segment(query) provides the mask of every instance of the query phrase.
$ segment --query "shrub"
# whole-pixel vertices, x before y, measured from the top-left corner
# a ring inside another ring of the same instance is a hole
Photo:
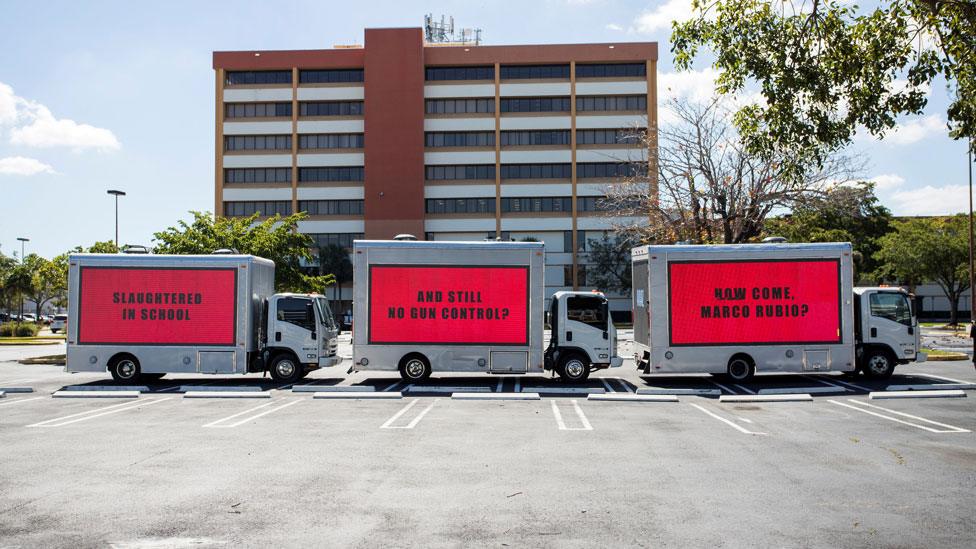
[[[15,329],[15,324],[11,322],[0,324],[0,337],[8,337],[13,336]]]
[[[32,323],[23,323],[9,322],[0,325],[0,337],[10,337],[14,336],[19,337],[33,337],[37,335],[39,329],[38,326]]]

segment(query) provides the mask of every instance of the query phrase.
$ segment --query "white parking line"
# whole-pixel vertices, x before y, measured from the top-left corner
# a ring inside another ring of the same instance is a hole
[[[390,426],[398,419],[410,409],[420,401],[418,399],[414,399],[407,403],[404,407],[385,422],[380,428],[391,428]]]
[[[821,384],[847,390],[847,388],[841,385],[828,381],[822,379],[807,375],[802,375],[802,377]]]
[[[247,410],[240,412],[234,414],[217,420],[207,424],[203,425],[203,427],[211,427],[223,422],[249,413],[272,405],[277,403],[276,399],[275,401],[270,401],[263,404]]]
[[[614,393],[616,392],[611,386],[608,382],[606,378],[601,378],[601,381],[606,389],[606,391],[610,393]]]
[[[514,390],[515,393],[521,392],[520,378],[516,377],[514,383],[515,383]]]
[[[745,391],[750,394],[754,395],[757,393],[756,392],[739,384],[732,384],[736,387]]]
[[[295,399],[280,406],[266,410],[260,413],[247,417],[232,424],[220,424],[216,425],[212,424],[205,425],[204,427],[222,428],[234,428],[262,417],[289,407],[303,401]]]
[[[873,389],[860,385],[839,380],[840,379],[832,379],[832,382],[835,382],[845,386],[850,387],[864,391],[869,392],[873,391]]]
[[[383,429],[413,429],[432,408],[436,404],[437,400],[432,400],[429,406],[423,410],[412,420],[406,426],[397,426],[393,424],[408,411],[420,401],[420,399],[414,399],[407,404],[400,410],[385,422],[380,428]]]
[[[970,381],[965,381],[947,377],[930,374],[921,373],[919,374],[911,374],[914,375],[921,376],[934,379],[956,383],[965,384],[970,384],[974,382]]]
[[[737,392],[729,388],[724,385],[714,381],[710,379],[705,380],[709,382],[730,394],[738,394]]]
[[[40,397],[34,397],[23,399],[17,399],[2,403],[0,407],[13,405],[25,402],[41,399],[46,397],[38,396]]]
[[[174,397],[165,397],[163,398],[132,401],[115,405],[103,407],[98,409],[53,419],[29,425],[26,427],[59,427],[108,415],[127,411],[138,408],[141,406],[148,406],[172,399]]]
[[[386,392],[392,390],[397,387],[403,383],[403,381],[402,380],[394,383],[382,389],[382,392]]]
[[[577,401],[574,398],[571,403],[580,421],[581,427],[567,427],[559,408],[554,399],[550,401],[552,410],[559,430],[570,431],[591,431],[594,429],[584,414]]]
[[[437,401],[438,400],[432,400],[429,406],[426,408],[419,414],[406,426],[403,428],[409,429],[413,429],[429,411],[433,408]]]
[[[496,386],[496,391],[494,392],[498,393],[502,392],[504,382],[504,378],[500,378]]]
[[[750,431],[738,425],[731,421],[716,414],[697,404],[691,403],[690,405],[696,408],[706,414],[728,425],[745,434],[763,436],[767,436],[767,433]]]
[[[619,378],[611,378],[618,382],[621,386],[626,392],[633,393],[634,391],[630,384],[624,380]]]
[[[828,402],[867,414],[924,430],[929,432],[938,433],[968,433],[972,431],[961,428],[937,422],[923,418],[877,406],[851,399],[844,402],[828,399]],[[865,406],[877,409],[882,410],[888,413],[910,418],[916,420],[946,428],[948,429],[936,429],[915,423],[906,421],[880,413],[861,408],[860,406]],[[848,403],[857,403],[859,406],[854,406]]]

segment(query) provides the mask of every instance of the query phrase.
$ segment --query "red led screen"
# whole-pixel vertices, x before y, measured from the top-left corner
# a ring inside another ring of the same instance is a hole
[[[671,335],[671,345],[704,345],[782,343],[841,343],[839,264],[838,260],[798,260],[793,261],[695,262],[675,262],[669,264],[669,282]]]
[[[79,344],[109,343],[180,345],[235,345],[236,269],[182,269],[82,267],[80,277]]]
[[[374,265],[370,267],[369,343],[415,343],[528,345],[528,267],[435,267]]]

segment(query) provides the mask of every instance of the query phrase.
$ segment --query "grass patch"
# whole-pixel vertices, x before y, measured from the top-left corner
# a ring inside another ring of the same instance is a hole
[[[44,345],[55,344],[64,342],[64,338],[54,337],[0,337],[0,345]]]
[[[51,355],[40,357],[27,358],[17,361],[21,364],[34,365],[65,365],[66,361],[66,354],[61,354],[59,355]]]
[[[947,361],[962,360],[967,360],[970,358],[964,353],[926,348],[922,348],[920,351],[927,354],[927,360],[943,360]]]

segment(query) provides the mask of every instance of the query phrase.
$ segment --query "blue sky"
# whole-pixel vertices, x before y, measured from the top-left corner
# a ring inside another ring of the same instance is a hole
[[[311,49],[362,42],[362,28],[422,25],[424,13],[453,15],[458,26],[483,28],[484,44],[659,41],[659,95],[705,93],[710,82],[706,62],[689,74],[673,74],[669,50],[670,20],[685,17],[689,0],[582,0],[492,1],[270,2],[40,2],[4,0],[0,29],[0,227],[0,251],[8,255],[21,249],[16,237],[29,237],[28,250],[50,257],[75,246],[113,238],[113,202],[105,190],[119,187],[129,194],[120,201],[120,238],[123,243],[151,244],[151,234],[188,217],[187,211],[213,209],[214,111],[214,74],[211,68],[212,50]],[[902,119],[899,130],[883,141],[858,137],[853,150],[869,159],[865,178],[877,180],[882,201],[897,214],[933,214],[961,212],[966,203],[967,169],[964,144],[949,139],[944,128],[946,93],[942,84],[933,86],[927,113]]]

